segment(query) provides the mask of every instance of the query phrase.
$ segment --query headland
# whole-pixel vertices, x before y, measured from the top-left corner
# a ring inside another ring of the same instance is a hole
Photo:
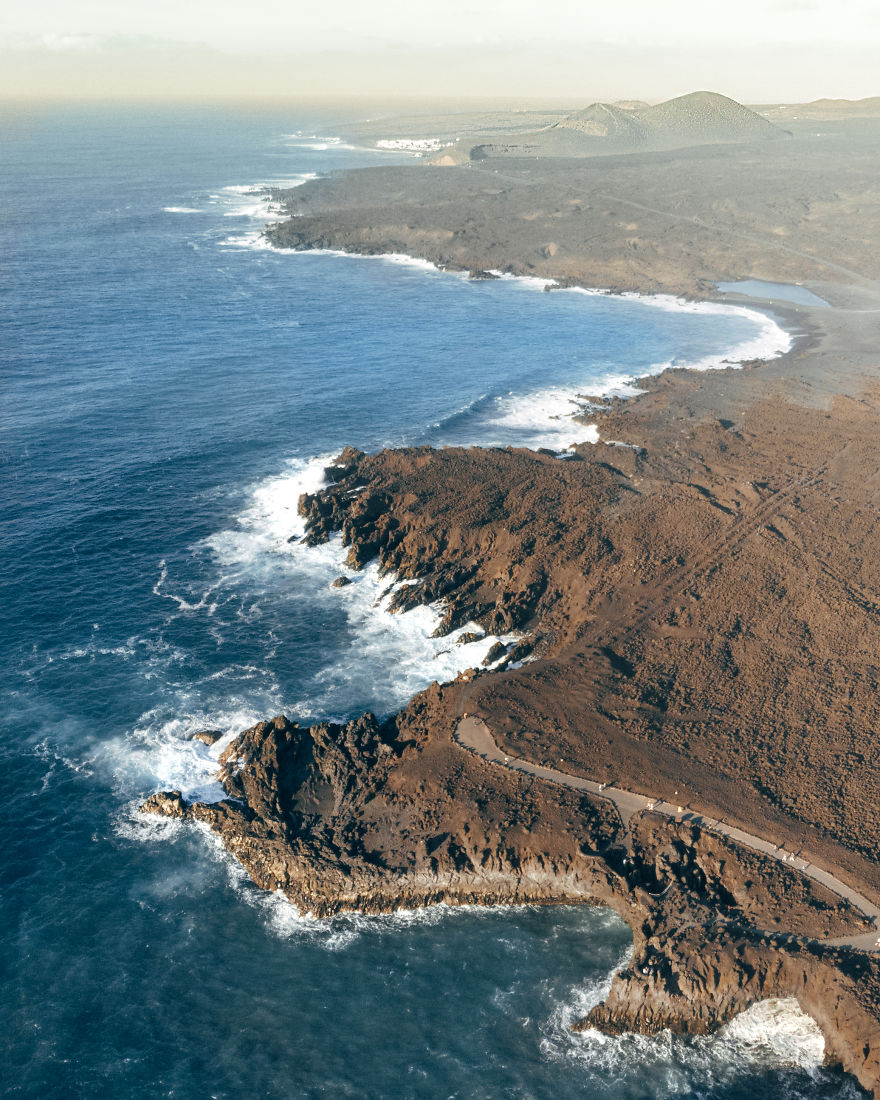
[[[641,394],[626,401],[585,398],[583,420],[598,427],[601,442],[575,446],[567,458],[514,448],[408,448],[367,455],[347,447],[329,470],[329,486],[301,500],[310,544],[341,532],[353,568],[377,558],[383,572],[417,582],[397,589],[395,607],[443,601],[443,630],[474,620],[489,632],[521,635],[497,670],[471,669],[451,684],[433,684],[394,716],[301,728],[281,716],[245,732],[219,757],[226,801],[187,804],[176,791],[155,795],[144,809],[206,822],[262,886],[321,916],[349,908],[373,912],[434,903],[586,902],[613,906],[634,930],[634,956],[581,1026],[642,1031],[711,1031],[758,999],[793,995],[823,1029],[827,1053],[880,1097],[880,955],[871,950],[880,895],[880,669],[877,424],[880,413],[880,210],[876,119],[832,122],[830,137],[797,128],[791,138],[569,158],[482,155],[457,167],[424,164],[346,172],[275,196],[290,217],[267,230],[274,247],[409,254],[483,278],[499,271],[593,288],[718,299],[717,282],[751,278],[805,284],[830,303],[831,310],[765,302],[798,339],[780,359],[704,373],[674,369],[640,382]],[[498,754],[530,765],[520,770],[460,742],[463,720],[485,728]],[[630,814],[603,794],[607,785],[637,798]]]

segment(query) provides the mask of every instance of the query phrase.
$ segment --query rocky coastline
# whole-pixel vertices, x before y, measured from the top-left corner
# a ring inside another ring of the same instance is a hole
[[[470,669],[451,684],[433,684],[396,715],[302,728],[280,716],[242,733],[218,758],[225,800],[189,803],[175,790],[152,796],[144,811],[208,824],[264,890],[280,890],[298,907],[321,917],[350,908],[372,913],[428,904],[590,903],[612,906],[634,931],[633,957],[580,1027],[606,1030],[710,1032],[759,999],[791,995],[820,1024],[828,1055],[880,1098],[880,954],[833,942],[865,935],[872,923],[845,900],[790,868],[694,826],[642,813],[625,823],[607,802],[501,769],[463,750],[453,735],[463,713],[480,716],[506,752],[715,815],[798,852],[880,901],[880,758],[877,747],[880,572],[876,556],[876,424],[880,406],[873,319],[875,256],[806,258],[802,249],[769,251],[744,233],[739,249],[703,249],[709,230],[678,220],[670,241],[642,234],[625,250],[612,226],[599,246],[535,244],[558,210],[577,207],[565,166],[553,168],[537,204],[532,167],[505,165],[526,189],[508,188],[482,170],[398,169],[315,182],[287,197],[290,220],[268,230],[275,246],[409,253],[474,274],[494,268],[624,289],[709,295],[716,279],[751,275],[759,253],[766,278],[818,280],[837,306],[828,316],[796,312],[814,337],[778,361],[704,375],[670,370],[628,402],[594,403],[588,414],[606,443],[577,445],[568,459],[514,448],[408,448],[367,455],[347,447],[328,471],[329,486],[300,500],[309,546],[340,533],[354,570],[373,560],[390,577],[417,582],[396,589],[392,610],[442,601],[444,633],[473,621],[490,633],[520,635],[495,670]],[[500,209],[513,190],[538,210],[525,239],[514,245],[520,212]],[[727,164],[749,170],[747,153],[724,151]],[[626,173],[637,159],[588,172]],[[678,155],[708,172],[697,153]]]
[[[482,713],[521,752],[597,776],[623,778],[636,789],[662,790],[685,760],[679,750],[657,751],[669,713],[656,707],[663,678],[656,669],[628,703],[654,730],[629,733],[630,771],[617,744],[606,743],[601,758],[586,728],[579,758],[569,742],[583,720],[608,722],[612,698],[630,693],[643,660],[621,632],[621,601],[645,527],[637,512],[647,496],[654,512],[659,478],[671,492],[667,458],[657,472],[648,447],[579,446],[568,460],[520,449],[414,448],[369,455],[347,448],[327,471],[330,486],[299,501],[309,545],[341,532],[352,569],[376,559],[387,574],[420,582],[397,588],[395,610],[443,599],[447,632],[473,619],[488,631],[522,633],[499,671],[469,670],[451,685],[433,685],[396,716],[302,729],[281,717],[245,732],[220,756],[220,776],[229,798],[214,804],[188,803],[173,791],[148,799],[145,811],[207,823],[263,889],[281,891],[301,909],[323,917],[346,909],[380,912],[441,902],[493,904],[580,902],[611,905],[634,929],[634,955],[605,1000],[580,1026],[608,1030],[705,1032],[720,1026],[757,999],[793,995],[823,1028],[829,1055],[874,1089],[878,1073],[880,958],[824,941],[864,934],[872,926],[856,909],[800,875],[699,829],[647,819],[624,823],[600,801],[510,777],[462,752],[453,739],[454,724],[464,711]],[[706,770],[695,757],[687,763],[683,801],[740,816],[850,875],[867,867],[870,841],[827,819],[819,823],[781,810],[779,793],[755,790],[735,774],[700,784]],[[737,510],[677,479],[688,506],[727,525]],[[663,600],[671,552],[659,535],[674,535],[656,514],[652,548]],[[612,616],[619,634],[614,645],[583,644],[602,617]],[[733,463],[731,428],[713,422],[705,430]],[[529,736],[511,730],[514,718],[525,719],[524,692],[531,705]],[[609,428],[634,408],[611,404],[604,415]],[[674,508],[668,517],[676,531],[695,527]],[[732,757],[724,770],[734,773],[755,762]],[[702,681],[691,689],[714,693],[719,683]],[[579,699],[565,674],[577,674]],[[561,692],[558,712],[546,707]],[[574,727],[561,738],[565,715]],[[625,551],[625,533],[638,540]],[[671,383],[658,380],[655,396]]]
[[[796,874],[686,824],[662,824],[647,817],[624,826],[603,803],[553,790],[539,782],[520,783],[456,748],[443,724],[459,685],[434,686],[385,723],[368,714],[344,726],[324,725],[303,729],[281,716],[243,733],[222,753],[220,777],[229,796],[219,803],[187,803],[176,791],[154,795],[143,811],[207,824],[264,890],[281,891],[302,910],[324,917],[345,910],[378,913],[439,903],[456,904],[586,903],[612,906],[632,928],[635,946],[628,967],[615,976],[610,994],[575,1027],[654,1034],[664,1028],[696,1035],[715,1030],[756,1000],[791,996],[821,1024],[829,1061],[839,1061],[869,1089],[875,1085],[880,1035],[876,1015],[880,959],[822,941],[862,931],[867,923],[851,906]]]

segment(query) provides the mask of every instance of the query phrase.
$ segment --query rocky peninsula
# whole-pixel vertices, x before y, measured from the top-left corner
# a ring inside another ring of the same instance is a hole
[[[750,277],[808,284],[833,305],[823,310],[768,303],[799,338],[783,358],[709,373],[670,371],[641,383],[642,394],[626,402],[584,399],[583,419],[598,426],[602,443],[575,445],[568,458],[520,449],[404,448],[367,455],[347,447],[328,471],[328,487],[300,501],[310,545],[341,533],[353,569],[375,559],[386,574],[416,582],[396,590],[395,609],[442,600],[444,631],[474,620],[488,632],[520,635],[496,670],[471,669],[452,683],[431,685],[396,715],[302,728],[280,716],[242,733],[218,758],[226,800],[189,804],[174,790],[152,796],[143,809],[209,824],[259,885],[320,916],[352,908],[374,913],[433,903],[585,902],[612,906],[634,931],[634,956],[581,1026],[607,1030],[707,1032],[762,998],[793,995],[824,1031],[827,1055],[880,1097],[880,966],[872,908],[880,904],[880,692],[880,559],[876,553],[880,480],[876,443],[880,398],[880,280],[877,122],[840,123],[827,141],[796,129],[794,139],[567,161],[563,158],[369,169],[316,181],[279,197],[291,217],[268,230],[276,247],[334,247],[364,253],[407,252],[456,270],[541,274],[560,283],[713,296],[716,281]],[[616,803],[559,776],[665,801],[680,813],[622,812]],[[457,736],[465,716],[486,728],[501,755],[539,768],[523,772],[469,749]],[[758,851],[709,826],[723,822],[787,853]],[[802,872],[803,864],[820,868],[831,887]]]

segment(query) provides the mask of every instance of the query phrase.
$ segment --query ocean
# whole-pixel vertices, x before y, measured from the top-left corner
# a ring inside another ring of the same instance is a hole
[[[11,108],[2,115],[2,600],[0,604],[3,799],[0,809],[2,1091],[14,1097],[610,1097],[847,1097],[861,1095],[849,1079],[822,1066],[823,1041],[814,1024],[786,1001],[758,1006],[712,1038],[572,1036],[568,1025],[598,1000],[632,944],[627,927],[609,910],[584,908],[448,909],[319,922],[255,887],[205,830],[137,815],[142,798],[173,785],[193,796],[219,797],[213,755],[189,735],[204,726],[233,733],[280,711],[300,720],[392,711],[419,689],[479,660],[492,639],[461,647],[432,637],[436,608],[389,616],[375,569],[366,568],[346,589],[329,585],[344,568],[338,542],[312,551],[292,543],[299,491],[319,483],[324,461],[349,443],[367,450],[406,444],[521,444],[558,450],[591,434],[568,418],[578,393],[632,392],[631,380],[669,364],[711,364],[784,350],[789,340],[771,319],[753,311],[556,290],[527,279],[475,282],[399,257],[372,259],[272,252],[258,236],[270,214],[262,189],[369,164],[408,162],[406,154],[354,148],[338,138],[343,121],[328,108],[84,107]]]

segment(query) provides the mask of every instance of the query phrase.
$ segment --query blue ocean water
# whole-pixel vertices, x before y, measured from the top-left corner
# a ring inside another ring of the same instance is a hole
[[[760,1007],[712,1039],[571,1036],[567,1025],[597,999],[631,944],[628,930],[609,911],[578,908],[449,911],[316,922],[258,890],[204,832],[137,816],[142,797],[172,783],[204,796],[215,794],[213,756],[187,736],[204,725],[235,733],[257,718],[283,711],[301,718],[390,711],[428,682],[474,662],[474,653],[430,637],[435,618],[429,608],[394,618],[375,606],[383,586],[369,568],[344,590],[328,586],[342,568],[338,545],[310,552],[291,545],[299,491],[319,477],[320,460],[349,443],[368,449],[404,443],[520,443],[561,448],[586,433],[566,419],[573,397],[672,363],[712,363],[738,347],[743,358],[785,342],[773,323],[749,311],[696,309],[541,289],[525,281],[476,282],[399,261],[279,254],[260,247],[265,183],[297,183],[309,175],[404,158],[329,141],[343,121],[328,109],[86,108],[9,109],[2,117],[2,599],[0,605],[3,800],[0,809],[3,1094],[32,1097],[581,1097],[856,1096],[851,1082],[821,1067],[821,1038],[788,1004]]]

